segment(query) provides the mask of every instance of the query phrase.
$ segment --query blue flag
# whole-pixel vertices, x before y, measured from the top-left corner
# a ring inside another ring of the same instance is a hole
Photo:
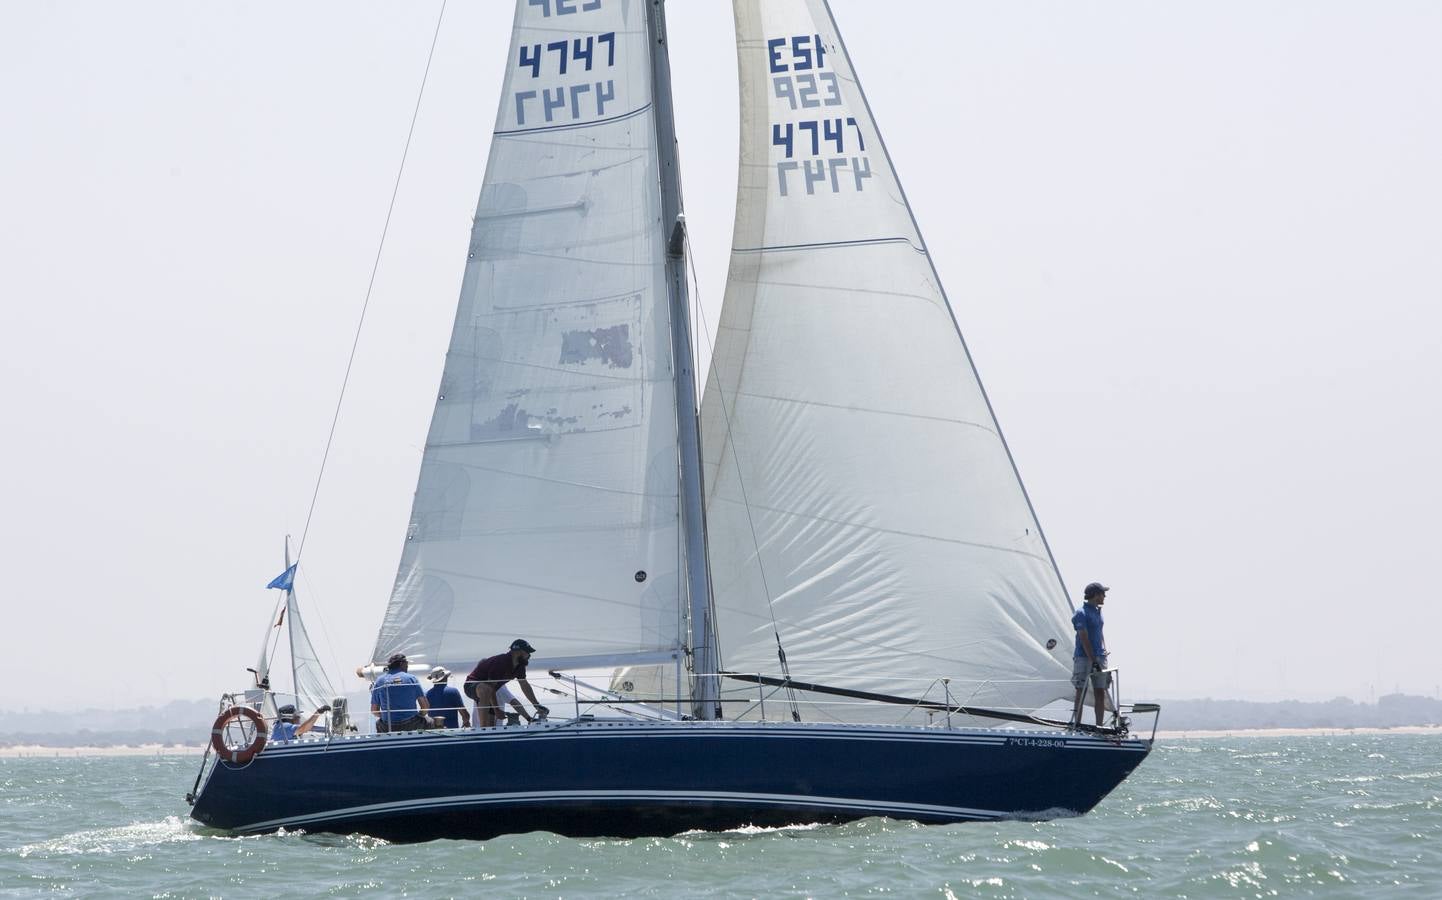
[[[292,565],[288,568],[280,575],[275,578],[267,585],[267,589],[277,589],[288,591],[292,590],[297,563]]]

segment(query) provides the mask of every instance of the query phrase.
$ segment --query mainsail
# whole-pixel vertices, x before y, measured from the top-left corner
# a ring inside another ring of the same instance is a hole
[[[517,4],[503,92],[472,234],[459,304],[395,586],[375,648],[378,662],[396,650],[453,669],[504,650],[514,636],[525,636],[539,649],[537,663],[577,667],[651,663],[674,658],[685,639],[679,598],[683,555],[678,519],[677,427],[664,270],[666,230],[662,221],[646,12],[644,0],[532,0]]]
[[[881,693],[1031,711],[1070,694],[1071,607],[825,0],[736,0],[735,11],[741,84],[741,151],[737,209],[729,278],[702,414],[710,550],[721,645],[731,671],[778,674],[778,636],[795,679]],[[808,695],[809,717],[893,722],[906,708],[820,705],[827,697]]]

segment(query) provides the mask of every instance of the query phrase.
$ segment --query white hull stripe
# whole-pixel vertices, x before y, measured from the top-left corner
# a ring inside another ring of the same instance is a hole
[[[889,743],[932,743],[959,745],[1005,747],[1014,738],[1028,735],[986,735],[959,733],[912,733],[889,731],[826,731],[790,728],[739,729],[678,727],[668,728],[593,725],[589,723],[577,726],[558,725],[544,728],[480,730],[467,733],[433,731],[346,738],[329,742],[309,741],[272,746],[267,752],[272,755],[288,755],[361,751],[389,748],[413,750],[421,746],[440,746],[492,740],[590,740],[612,738],[674,738],[693,739],[726,738],[735,739],[879,741]],[[1118,743],[1094,738],[1049,738],[1050,744],[1037,748],[1015,745],[1019,749],[1056,749],[1147,753],[1151,748],[1146,742],[1133,739]]]
[[[869,800],[778,794],[755,794],[727,792],[596,790],[494,793],[431,798],[359,806],[303,816],[274,819],[235,829],[242,833],[266,831],[284,827],[301,827],[339,820],[371,818],[399,813],[418,813],[449,808],[587,801],[695,804],[719,804],[745,806],[799,807],[828,810],[861,815],[926,816],[976,820],[997,819],[1013,815],[1000,811],[920,804],[889,803]]]

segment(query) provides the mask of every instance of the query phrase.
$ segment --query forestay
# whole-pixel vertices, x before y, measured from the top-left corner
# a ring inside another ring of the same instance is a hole
[[[517,4],[503,92],[472,235],[461,294],[395,587],[374,651],[379,662],[398,649],[431,664],[468,668],[478,657],[502,652],[514,636],[525,636],[539,649],[537,663],[580,666],[670,659],[681,642],[676,429],[648,41],[643,0],[522,0]]]
[[[778,674],[776,627],[796,679],[905,696],[979,705],[1034,710],[1069,694],[1071,635],[1069,602],[824,0],[737,0],[735,5],[741,84],[741,158],[733,252],[714,360],[702,409],[711,562],[725,664],[732,671]],[[919,721],[903,707],[847,704],[803,707],[803,717],[867,721]],[[932,679],[953,678],[947,689]]]

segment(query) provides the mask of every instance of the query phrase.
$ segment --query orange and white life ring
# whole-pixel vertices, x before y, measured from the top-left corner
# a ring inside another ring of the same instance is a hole
[[[266,746],[267,736],[265,721],[262,715],[253,709],[242,706],[232,706],[221,713],[213,723],[211,745],[221,760],[235,764],[244,764],[249,762]],[[254,738],[244,747],[234,747],[227,743],[226,734],[232,723],[241,722],[243,731],[243,724],[242,720],[248,720],[254,729]]]

